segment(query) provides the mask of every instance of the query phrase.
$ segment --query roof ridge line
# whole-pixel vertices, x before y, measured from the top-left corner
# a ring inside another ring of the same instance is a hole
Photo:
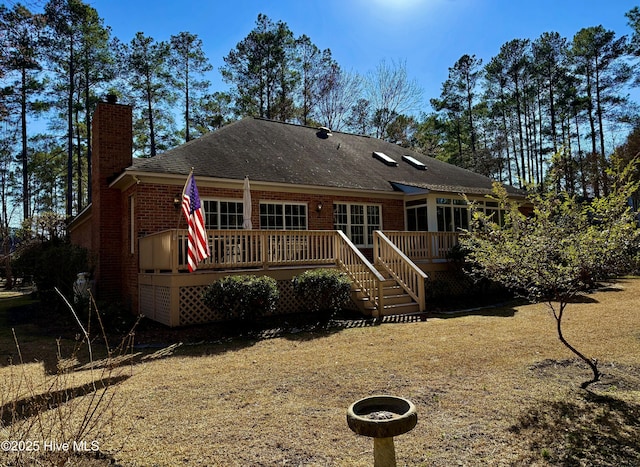
[[[278,120],[267,118],[265,117],[253,116],[252,119],[291,126],[295,127],[306,128],[314,130],[318,130],[322,126],[315,126],[296,123]],[[388,142],[381,139],[368,135],[348,132],[339,130],[335,130],[330,128],[331,132],[334,133],[344,134],[344,135],[360,137],[371,139],[378,139],[381,141]]]

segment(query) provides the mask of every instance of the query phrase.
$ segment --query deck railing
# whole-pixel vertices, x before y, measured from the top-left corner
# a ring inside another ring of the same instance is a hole
[[[426,294],[425,283],[427,276],[409,257],[382,232],[374,231],[374,257],[376,265],[381,265],[395,280],[418,304],[421,311],[426,310]]]
[[[429,262],[442,261],[447,259],[447,255],[453,246],[457,245],[459,234],[455,232],[420,232],[398,231],[384,231],[385,236],[394,244],[409,258],[415,262]]]
[[[250,230],[209,230],[208,237],[211,256],[198,265],[198,269],[228,269],[246,267],[268,267],[314,264],[328,264],[336,262],[336,231],[329,230],[315,231]],[[187,270],[187,231],[174,229],[151,234],[139,240],[140,258],[139,263],[141,271],[160,272],[178,272]],[[458,234],[450,232],[417,232],[385,231],[383,235],[413,262],[430,262],[446,260],[448,251],[458,243]]]
[[[378,314],[373,316],[380,316],[384,307],[384,296],[382,288],[385,279],[356,247],[342,231],[336,231],[336,262],[339,267],[349,275],[355,285],[363,296],[371,303],[372,307],[376,309]]]
[[[266,268],[280,266],[326,264],[335,262],[334,244],[335,231],[292,231],[270,230],[210,230],[207,235],[211,256],[199,263],[198,270],[243,268]],[[187,230],[166,230],[140,238],[140,270],[152,272],[178,272],[187,270],[188,234]]]
[[[250,268],[268,269],[276,267],[326,265],[335,265],[347,272],[362,295],[381,313],[384,306],[382,289],[384,278],[342,231],[325,230],[319,231],[247,230],[208,230],[208,240],[211,256],[198,265],[198,271]],[[433,262],[446,260],[446,254],[457,242],[457,233],[437,232],[375,232],[374,257],[420,306],[421,311],[425,308],[425,290],[424,283],[426,276],[413,262],[420,261]],[[175,229],[158,232],[139,239],[139,266],[142,273],[177,273],[187,271],[188,231]]]

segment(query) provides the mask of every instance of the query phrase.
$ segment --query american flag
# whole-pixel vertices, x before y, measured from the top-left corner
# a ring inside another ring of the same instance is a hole
[[[204,220],[203,210],[193,174],[191,172],[184,187],[182,202],[182,210],[186,218],[188,226],[188,266],[189,272],[195,271],[199,262],[210,256],[210,254]]]

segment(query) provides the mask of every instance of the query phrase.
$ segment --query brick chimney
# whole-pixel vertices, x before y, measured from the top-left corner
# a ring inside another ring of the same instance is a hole
[[[95,275],[98,296],[102,299],[118,301],[122,299],[121,294],[123,246],[123,215],[124,203],[120,189],[109,188],[109,184],[128,167],[132,165],[132,106],[116,104],[111,95],[107,102],[98,103],[93,117],[92,128],[92,204],[91,249],[97,261]]]

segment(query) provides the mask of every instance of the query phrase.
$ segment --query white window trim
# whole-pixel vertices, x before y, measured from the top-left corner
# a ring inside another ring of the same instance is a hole
[[[371,206],[379,208],[379,214],[380,224],[376,230],[383,230],[383,219],[382,204],[378,203],[369,203],[347,202],[339,202],[337,201],[333,203],[334,205],[334,212],[337,205],[347,205],[347,222],[346,227],[347,231],[345,233],[349,239],[353,241],[351,237],[351,229],[352,225],[351,218],[351,206],[364,206],[364,237],[366,242],[368,236],[367,234],[369,226],[368,224],[367,207]],[[368,248],[373,247],[373,243],[369,244],[368,243],[358,244],[354,242],[355,247]],[[334,230],[336,227],[336,220],[334,216]]]
[[[427,213],[426,221],[427,227],[426,231],[430,231],[429,222],[430,224],[430,213],[429,202],[428,198],[420,198],[413,200],[404,200],[404,210],[405,214],[404,218],[405,226],[405,231],[409,231],[409,220],[408,211],[411,209],[416,209],[424,207],[426,209]],[[412,202],[416,202],[416,204],[407,205]]]
[[[458,227],[455,226],[456,220],[455,209],[466,209],[467,221],[466,223],[468,227],[471,221],[470,208],[470,204],[465,201],[464,198],[456,197],[452,197],[440,196],[436,198],[436,221],[438,226],[437,218],[438,214],[438,208],[442,208],[450,210],[451,218],[453,225],[453,230],[443,230],[446,232],[459,232]],[[446,200],[449,201],[441,204],[440,200]]]
[[[262,218],[261,207],[264,205],[278,205],[283,207],[283,214],[282,212],[284,230],[288,230],[286,225],[286,221],[285,206],[305,206],[305,217],[304,215],[305,224],[304,229],[296,229],[299,230],[308,230],[309,222],[309,207],[307,202],[295,201],[261,200],[258,206],[258,215],[260,223],[260,229],[266,229],[262,225]]]
[[[234,230],[236,229],[221,228],[221,218],[220,203],[223,202],[234,203],[242,205],[244,200],[237,198],[212,198],[206,197],[208,198],[201,198],[201,203],[204,209],[204,203],[207,202],[209,203],[214,202],[218,204],[218,213],[217,211],[218,220],[217,218],[218,229],[214,230]],[[205,223],[208,216],[207,210],[204,211],[205,217]]]
[[[495,201],[487,201],[484,200],[480,201],[476,201],[477,205],[481,206],[481,211],[486,215],[488,215],[488,210],[492,214],[497,214],[497,216],[493,218],[493,221],[498,223],[499,225],[503,225],[506,214],[506,210],[500,207],[499,202]],[[493,205],[488,206],[489,202]]]

